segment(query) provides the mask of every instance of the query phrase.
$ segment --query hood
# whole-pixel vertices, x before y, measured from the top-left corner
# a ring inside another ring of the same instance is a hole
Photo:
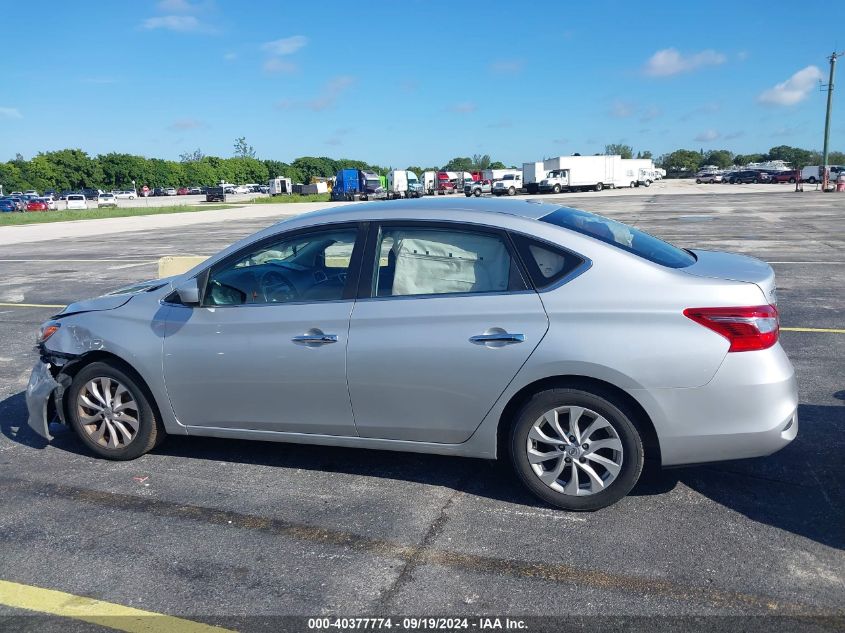
[[[160,279],[150,280],[129,286],[121,288],[101,296],[72,303],[64,308],[65,309],[53,318],[88,312],[112,310],[121,307],[130,301],[132,297],[138,294],[156,290],[170,284],[175,277],[169,277]]]
[[[774,271],[768,263],[752,257],[731,253],[700,250],[692,250],[697,260],[692,266],[680,269],[685,273],[701,277],[716,278],[757,284],[763,292],[769,302],[775,306],[777,302]]]

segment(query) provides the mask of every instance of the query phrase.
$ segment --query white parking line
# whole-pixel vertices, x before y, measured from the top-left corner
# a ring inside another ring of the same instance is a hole
[[[155,264],[157,262],[151,261],[142,261],[144,262],[126,264],[108,267],[108,270],[117,270],[130,268],[142,266]]]

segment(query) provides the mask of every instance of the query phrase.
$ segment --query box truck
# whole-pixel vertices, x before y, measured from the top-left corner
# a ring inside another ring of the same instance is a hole
[[[563,191],[585,190],[589,189],[597,191],[607,188],[630,186],[631,179],[626,179],[624,175],[625,171],[621,163],[621,156],[576,156],[558,157],[545,160],[543,164],[546,174],[540,182],[538,188],[541,193],[559,193]]]
[[[292,195],[292,182],[290,178],[280,177],[275,177],[277,178],[270,179],[268,183],[269,187],[269,193],[271,196],[286,195]]]
[[[539,193],[539,184],[546,174],[543,161],[523,163],[522,174],[522,181],[524,189],[530,194],[535,194]]]
[[[433,171],[424,171],[422,175],[422,186],[424,195],[435,195],[437,184],[437,172]]]
[[[413,171],[403,170],[391,170],[387,175],[387,199],[402,198],[420,198],[423,194],[423,189],[416,175]]]
[[[642,185],[647,187],[651,185],[653,181],[657,179],[655,167],[652,159],[621,159],[623,179],[628,181],[628,184],[623,186],[636,187]]]

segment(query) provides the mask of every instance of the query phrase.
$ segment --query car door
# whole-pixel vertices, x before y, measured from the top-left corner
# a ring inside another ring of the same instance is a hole
[[[507,235],[491,229],[451,223],[388,223],[370,229],[371,240],[363,261],[360,294],[351,318],[347,358],[349,388],[359,436],[443,443],[459,443],[467,440],[544,336],[549,323],[538,295],[527,285]]]
[[[358,226],[340,225],[277,236],[247,247],[204,272],[203,290],[200,307],[172,307],[164,347],[164,372],[168,394],[177,419],[188,426],[355,436],[354,424],[346,381],[345,358],[349,320],[353,305],[362,242]]]

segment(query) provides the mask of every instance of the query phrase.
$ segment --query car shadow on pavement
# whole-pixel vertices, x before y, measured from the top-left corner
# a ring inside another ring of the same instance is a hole
[[[841,431],[845,426],[845,406],[800,405],[798,439],[779,453],[763,458],[663,470],[648,466],[630,496],[651,496],[669,493],[680,483],[752,520],[786,530],[832,547],[845,548],[843,476],[845,468],[841,455],[845,440]],[[172,436],[154,451],[155,455],[337,473],[398,480],[451,488],[482,497],[538,508],[548,507],[524,489],[505,462],[412,453],[211,438]],[[8,439],[31,448],[44,448],[48,444],[27,426],[24,393],[18,393],[0,402],[0,431]],[[88,457],[89,453],[70,429],[53,424],[51,447]]]

